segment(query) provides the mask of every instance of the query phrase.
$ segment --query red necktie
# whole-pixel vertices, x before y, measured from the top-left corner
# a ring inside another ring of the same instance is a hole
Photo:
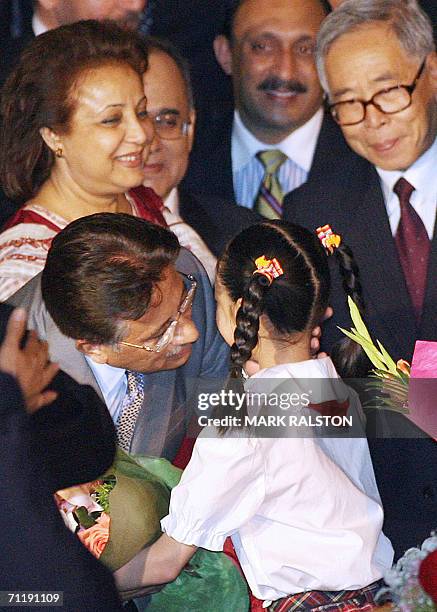
[[[395,240],[407,287],[412,301],[417,323],[419,323],[426,289],[427,271],[430,248],[430,241],[422,220],[410,203],[410,197],[415,188],[405,178],[400,178],[394,186],[393,190],[399,198],[401,213],[400,221],[395,236]]]

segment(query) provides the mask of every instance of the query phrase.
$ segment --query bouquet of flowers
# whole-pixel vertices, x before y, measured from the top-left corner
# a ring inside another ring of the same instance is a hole
[[[437,439],[437,412],[435,408],[435,397],[437,397],[437,342],[420,341],[416,342],[412,366],[401,358],[396,364],[379,340],[374,343],[361,316],[357,307],[352,299],[348,297],[349,308],[354,327],[349,331],[339,327],[343,333],[361,346],[374,366],[371,379],[367,383],[366,388],[372,391],[372,398],[365,405],[369,407],[387,408],[406,415],[412,421],[430,436]]]
[[[420,548],[410,548],[397,562],[392,569],[387,571],[383,578],[389,587],[378,594],[381,596],[389,593],[394,602],[392,609],[396,612],[435,612],[437,608],[437,535],[433,535],[425,540]]]
[[[170,487],[155,472],[156,467],[165,468],[169,477],[176,483],[179,478],[179,470],[163,459],[145,458],[142,465],[118,448],[115,462],[108,472],[96,481],[57,492],[58,506],[68,527],[77,533],[80,539],[91,552],[113,571],[120,568],[144,547],[153,543],[160,535],[160,519],[167,513],[170,495]]]
[[[161,534],[160,519],[167,514],[171,490],[178,482],[182,472],[165,459],[141,456],[131,456],[118,448],[114,465],[97,481],[56,492],[57,504],[67,526],[76,533],[85,546],[111,570],[115,571],[132,559],[141,549],[152,544]],[[199,549],[177,579],[152,595],[147,609],[171,612],[186,609],[195,612],[208,608],[218,612],[226,612],[230,610],[247,610],[249,605],[247,586],[235,564],[223,553],[210,552]]]

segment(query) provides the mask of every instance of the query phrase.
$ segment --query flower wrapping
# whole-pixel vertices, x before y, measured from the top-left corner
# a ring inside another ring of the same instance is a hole
[[[435,398],[437,398],[437,342],[423,341],[416,341],[412,362],[410,382],[408,393],[408,404],[411,420],[419,427],[435,439],[437,439],[437,407]]]
[[[171,489],[178,483],[182,472],[165,459],[142,456],[130,456],[118,448],[113,466],[97,481],[57,492],[56,498],[65,522],[78,536],[91,552],[114,572],[130,560],[143,548],[152,544],[161,534],[160,521],[168,512]],[[248,610],[249,604],[247,586],[235,564],[223,553],[206,551],[199,549],[177,579],[152,595],[147,609],[151,612],[162,610],[169,612],[178,612],[183,609],[198,612],[208,609],[220,612],[231,610]]]
[[[407,361],[399,360],[396,364],[381,343],[377,340],[375,345],[371,337],[355,303],[348,297],[349,308],[354,327],[350,331],[340,328],[343,333],[361,346],[374,366],[372,376],[367,385],[367,389],[372,391],[372,399],[364,406],[371,407],[386,408],[404,414],[416,425],[430,436],[437,440],[437,413],[435,399],[437,395],[437,342],[421,341],[416,341],[411,369]]]

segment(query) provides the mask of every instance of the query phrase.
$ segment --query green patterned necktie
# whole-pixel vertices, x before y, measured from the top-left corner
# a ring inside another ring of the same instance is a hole
[[[277,172],[281,165],[288,159],[286,155],[278,150],[267,150],[256,153],[256,157],[261,161],[265,169],[265,173],[258,193],[254,205],[254,210],[263,216],[270,219],[282,218],[282,203],[284,195],[278,180]]]

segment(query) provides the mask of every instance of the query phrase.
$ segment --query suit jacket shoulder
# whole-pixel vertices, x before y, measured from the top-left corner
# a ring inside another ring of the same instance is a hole
[[[215,109],[208,123],[196,132],[187,172],[183,180],[182,185],[186,190],[192,193],[200,193],[215,196],[230,202],[235,202],[235,195],[233,187],[231,144],[233,117],[233,109],[224,112],[219,109]]]
[[[182,248],[176,264],[177,269],[186,274],[193,274],[198,284],[192,312],[193,320],[199,332],[199,338],[193,345],[191,356],[187,364],[175,370],[159,371],[145,374],[145,397],[143,407],[138,416],[131,447],[132,452],[166,457],[171,460],[175,457],[194,413],[195,403],[195,393],[201,380],[212,380],[219,384],[226,376],[228,369],[228,350],[217,329],[215,322],[215,303],[208,277],[201,263],[188,251]],[[78,382],[90,384],[101,396],[101,392],[85,357],[76,349],[74,340],[63,335],[51,318],[43,302],[40,285],[40,274],[28,283],[10,299],[11,304],[25,306],[29,314],[29,326],[37,330],[40,337],[47,340],[51,359],[58,362],[64,370]]]
[[[245,228],[255,223],[262,221],[262,217],[252,210],[241,206],[236,206],[234,202],[208,194],[197,194],[183,189],[179,191],[180,199],[180,211],[184,220],[196,230],[217,258],[222,254],[227,243],[236,235]]]
[[[31,427],[33,455],[39,459],[35,462],[41,470],[40,478],[44,478],[47,489],[53,492],[64,487],[93,480],[111,465],[115,452],[115,430],[105,406],[92,388],[79,384],[61,369],[48,387],[58,392],[58,397],[49,405],[42,408],[29,417]],[[0,344],[3,340],[7,321],[12,310],[8,304],[0,304]],[[36,325],[31,323],[31,327]]]

